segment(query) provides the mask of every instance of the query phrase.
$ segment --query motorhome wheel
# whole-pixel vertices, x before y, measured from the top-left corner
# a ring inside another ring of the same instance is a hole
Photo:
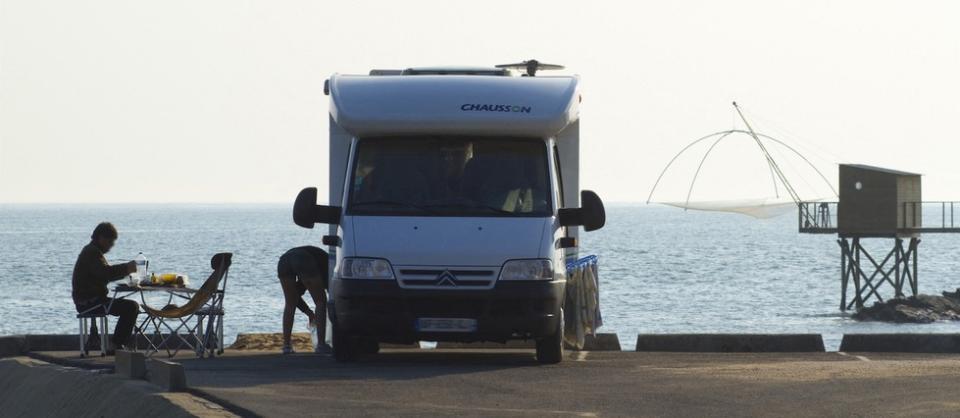
[[[563,343],[564,329],[564,313],[561,308],[559,315],[558,327],[552,335],[536,340],[536,356],[539,363],[544,364],[556,364],[562,361],[564,353]]]
[[[332,346],[334,359],[339,362],[350,362],[355,361],[359,353],[357,339],[347,334],[341,330],[337,322],[333,320],[332,327]]]

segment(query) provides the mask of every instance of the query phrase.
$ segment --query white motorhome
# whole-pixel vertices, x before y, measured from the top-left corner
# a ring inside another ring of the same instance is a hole
[[[521,77],[508,68],[413,68],[401,71],[375,70],[368,75],[332,75],[324,91],[330,96],[329,127],[329,205],[317,205],[317,188],[303,189],[294,204],[294,221],[309,229],[317,223],[330,224],[330,234],[323,239],[332,257],[329,307],[334,357],[345,362],[364,352],[376,352],[379,342],[535,340],[538,361],[551,364],[563,359],[563,313],[567,263],[577,259],[578,226],[588,231],[601,228],[606,220],[602,201],[591,191],[579,191],[579,78],[575,76],[532,76],[545,66],[532,61],[520,64],[528,73]]]

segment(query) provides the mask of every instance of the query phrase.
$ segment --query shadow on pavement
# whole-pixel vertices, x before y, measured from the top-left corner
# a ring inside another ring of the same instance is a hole
[[[447,375],[462,375],[509,369],[549,367],[538,364],[532,353],[528,351],[507,351],[489,352],[460,350],[454,351],[412,351],[389,351],[361,357],[358,361],[350,363],[338,363],[328,355],[306,354],[285,355],[270,353],[243,354],[235,353],[214,359],[177,359],[186,368],[190,385],[228,387],[239,387],[280,382],[354,380],[398,381],[424,379]]]

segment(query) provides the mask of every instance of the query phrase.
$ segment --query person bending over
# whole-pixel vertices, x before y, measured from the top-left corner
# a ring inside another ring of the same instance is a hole
[[[108,298],[107,283],[124,278],[127,275],[136,271],[136,261],[115,265],[109,265],[104,257],[113,247],[118,237],[117,229],[107,221],[97,225],[91,236],[91,242],[84,246],[79,255],[75,264],[72,276],[72,297],[79,314],[94,309],[101,309],[95,313],[104,313],[119,317],[112,340],[115,349],[127,349],[139,310],[139,304],[131,300]]]
[[[322,342],[326,334],[326,292],[328,281],[328,254],[322,249],[311,246],[304,246],[290,249],[280,257],[278,264],[278,277],[284,294],[285,304],[282,321],[283,331],[283,354],[289,354],[294,352],[291,342],[291,335],[295,310],[299,309],[309,316],[312,323],[316,325],[319,338]],[[302,298],[305,290],[309,292],[316,305],[315,313],[311,314],[309,308]],[[325,353],[330,351],[330,347],[323,343],[317,346],[315,351]]]

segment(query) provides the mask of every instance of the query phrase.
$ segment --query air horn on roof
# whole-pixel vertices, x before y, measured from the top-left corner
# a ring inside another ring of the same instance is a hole
[[[525,76],[535,76],[538,71],[543,70],[561,70],[565,68],[563,65],[551,64],[543,63],[535,59],[531,59],[518,63],[495,65],[496,68],[519,70],[525,70],[526,72]]]

